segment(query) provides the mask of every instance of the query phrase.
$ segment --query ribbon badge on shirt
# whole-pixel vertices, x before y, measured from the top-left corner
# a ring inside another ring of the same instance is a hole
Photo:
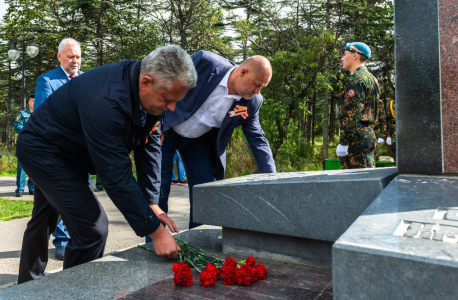
[[[151,130],[149,134],[151,134],[158,130],[160,123],[160,121],[157,121]],[[145,144],[149,143],[148,142],[148,136],[145,141]]]
[[[247,111],[247,107],[245,106],[236,105],[233,111],[229,111],[229,116],[232,117],[238,116],[241,115],[245,120],[248,116]]]

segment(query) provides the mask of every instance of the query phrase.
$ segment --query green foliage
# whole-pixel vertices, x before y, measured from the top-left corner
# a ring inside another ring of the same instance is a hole
[[[0,150],[2,154],[2,158],[0,158],[0,175],[3,176],[13,176],[15,177],[17,173],[17,158],[15,154],[15,151],[7,151],[5,147],[0,147]]]
[[[5,43],[34,35],[41,52],[34,58],[26,57],[26,93],[33,93],[38,76],[57,67],[59,63],[56,58],[58,44],[63,37],[77,38],[82,44],[83,55],[82,70],[87,71],[98,66],[126,59],[139,60],[152,50],[165,44],[176,43],[191,53],[200,50],[212,51],[239,63],[248,56],[259,54],[268,57],[273,67],[273,76],[268,86],[261,91],[265,101],[260,111],[260,122],[270,143],[279,171],[298,171],[319,169],[326,152],[334,156],[337,134],[336,106],[340,100],[338,95],[347,75],[341,68],[340,58],[346,42],[363,41],[369,45],[373,54],[367,64],[370,71],[378,78],[385,103],[395,95],[394,76],[394,33],[392,0],[354,0],[350,1],[330,0],[141,0],[116,1],[112,0],[4,0],[9,6],[0,26],[0,88],[0,109],[0,135],[10,148],[15,137],[12,125],[21,105],[21,58],[8,70],[9,60],[6,54],[11,45]],[[227,177],[256,173],[256,165],[240,130],[236,130],[227,152]],[[5,158],[9,154],[5,152],[0,167],[3,174],[15,174],[15,157]],[[318,141],[323,134],[329,134],[327,141]]]
[[[6,221],[14,219],[22,218],[30,216],[32,213],[33,205],[33,201],[16,200],[12,200],[5,198],[0,198],[0,221]]]

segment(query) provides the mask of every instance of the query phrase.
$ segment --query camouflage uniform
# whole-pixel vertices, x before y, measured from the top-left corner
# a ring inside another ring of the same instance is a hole
[[[387,118],[385,109],[385,105],[381,99],[379,99],[378,102],[377,112],[376,123],[370,127],[374,128],[373,129],[377,140],[380,138],[386,140],[387,134]],[[369,158],[371,167],[373,168],[377,167],[375,162],[378,150],[378,143],[376,143],[373,157]]]
[[[342,92],[339,115],[340,135],[340,144],[349,146],[348,151],[348,155],[340,158],[342,169],[361,168],[371,167],[370,162],[373,158],[376,142],[376,136],[373,129],[376,123],[377,117],[377,110],[380,91],[378,83],[375,77],[368,71],[366,66],[362,65],[353,73],[347,81]]]

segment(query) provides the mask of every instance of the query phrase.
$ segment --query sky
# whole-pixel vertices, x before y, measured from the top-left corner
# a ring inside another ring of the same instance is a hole
[[[6,12],[8,6],[9,5],[5,4],[4,0],[1,0],[0,3],[0,19],[4,17],[3,16]]]

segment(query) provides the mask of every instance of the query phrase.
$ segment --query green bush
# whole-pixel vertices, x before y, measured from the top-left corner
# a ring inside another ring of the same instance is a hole
[[[275,161],[278,172],[290,172],[323,170],[323,159],[324,161],[322,142],[322,137],[316,137],[316,145],[290,142],[284,144],[282,148],[278,151]],[[226,151],[227,158],[226,173],[225,178],[229,178],[252,174],[256,172],[257,166],[247,142],[239,128],[237,128]],[[335,150],[337,142],[333,141],[328,148],[329,158],[336,158]]]
[[[17,158],[15,154],[15,150],[8,152],[4,146],[2,145],[0,148],[1,154],[2,152],[2,157],[0,160],[0,175],[3,176],[16,176],[17,168]]]

